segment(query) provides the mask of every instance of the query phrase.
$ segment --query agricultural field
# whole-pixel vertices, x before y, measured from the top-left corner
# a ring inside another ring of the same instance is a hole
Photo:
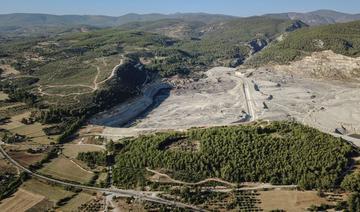
[[[35,179],[31,179],[27,181],[21,186],[21,189],[46,197],[51,202],[55,203],[64,198],[67,197],[74,195],[74,193],[70,191],[65,190],[61,187],[53,185],[50,185],[41,181]]]
[[[103,149],[101,146],[82,144],[66,144],[63,149],[62,152],[65,156],[70,158],[72,159],[76,159],[79,153],[82,152],[91,152],[104,151],[104,147]]]
[[[260,195],[259,197],[261,200],[260,208],[266,211],[269,211],[277,209],[281,209],[287,211],[295,212],[299,212],[306,211],[306,209],[313,205],[319,205],[324,204],[335,205],[335,202],[328,201],[328,200],[319,196],[316,191],[307,191],[285,190],[272,190],[268,191],[259,191]]]
[[[44,128],[52,126],[50,125],[43,125],[40,123],[36,122],[32,124],[25,124],[20,121],[25,118],[29,118],[30,114],[29,110],[28,112],[22,113],[11,117],[9,122],[5,124],[0,126],[0,128],[8,130],[12,133],[15,133],[26,136],[28,140],[27,144],[49,144],[52,142],[56,141],[57,136],[47,136],[43,130]]]
[[[53,160],[49,163],[44,166],[43,168],[39,170],[39,173],[51,176],[57,179],[76,182],[84,184],[88,183],[92,178],[95,175],[90,171],[88,171],[84,169],[74,162],[62,156],[59,156],[59,157]]]
[[[27,153],[26,151],[12,151],[8,152],[9,155],[20,164],[26,167],[30,167],[29,166],[41,161],[44,157],[45,155],[44,153],[34,154]]]
[[[81,192],[69,201],[63,206],[61,208],[62,211],[78,211],[79,207],[82,205],[87,203],[93,199],[95,198],[91,195],[87,193],[83,192]]]
[[[3,159],[1,153],[0,155],[0,175],[6,173],[13,173],[13,174],[17,173],[17,168],[16,168],[10,164],[7,160]]]
[[[31,208],[45,199],[45,197],[41,195],[30,192],[23,189],[19,189],[13,196],[7,199],[3,200],[0,204],[0,211],[6,212],[19,211],[25,211]]]
[[[1,117],[11,117],[28,112],[30,109],[31,108],[27,105],[23,103],[15,102],[0,102],[1,107],[0,108],[0,113]]]

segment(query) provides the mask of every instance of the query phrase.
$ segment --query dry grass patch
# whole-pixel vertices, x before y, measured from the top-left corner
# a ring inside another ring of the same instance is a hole
[[[8,130],[12,130],[20,127],[24,125],[21,121],[23,118],[28,118],[30,116],[30,112],[25,112],[27,113],[21,113],[23,114],[16,115],[12,117],[11,118],[9,122],[3,125],[1,125],[1,128]]]
[[[7,199],[3,200],[1,204],[0,205],[0,211],[7,212],[17,212],[26,211],[34,206],[43,200],[45,197],[41,195],[35,194],[31,192],[21,189],[19,189],[13,196]]]
[[[100,71],[100,75],[98,77],[97,82],[100,82],[108,78],[110,75],[114,67],[121,63],[121,55],[112,55],[114,56],[110,56],[102,58],[97,58],[93,65],[99,67]]]
[[[117,198],[115,199],[117,200],[113,201],[116,207],[119,211],[146,211],[144,207],[145,206],[141,204],[136,202],[132,203],[128,203],[126,198]]]
[[[43,129],[47,127],[50,127],[50,125],[43,125],[39,123],[36,123],[28,125],[23,124],[21,121],[23,118],[27,118],[30,116],[30,112],[26,112],[12,117],[11,118],[10,122],[6,124],[1,126],[1,128],[6,129],[13,133],[18,133],[16,134],[24,135],[30,138],[32,142],[42,144],[48,144],[51,142],[55,141],[57,136],[48,136],[44,133]]]
[[[71,158],[76,159],[79,153],[82,152],[92,152],[103,151],[104,149],[100,146],[91,145],[81,144],[82,145],[74,144],[67,144],[69,145],[64,145],[64,148],[62,152],[65,156]]]
[[[93,196],[84,192],[82,192],[80,193],[69,201],[65,206],[61,207],[61,210],[64,211],[78,211],[78,208],[83,204],[85,204],[90,201],[94,198]]]
[[[44,196],[49,200],[55,203],[56,202],[63,198],[68,197],[74,194],[73,192],[67,191],[60,187],[59,186],[51,185],[35,179],[33,179],[26,181],[21,187],[22,189]]]
[[[87,183],[90,181],[94,174],[91,172],[85,170],[75,163],[68,159],[63,156],[59,157],[48,164],[46,164],[44,168],[43,168],[38,171],[43,174],[49,175],[57,179],[72,181],[80,183]]]
[[[7,104],[7,106],[0,107],[0,111],[3,111],[8,109],[22,106],[27,105],[24,103],[11,103]]]
[[[200,150],[200,141],[187,139],[182,139],[180,140],[175,142],[170,145],[165,149],[168,149],[174,151],[183,151],[196,152]]]
[[[7,173],[11,173],[15,174],[18,173],[18,169],[14,166],[11,164],[6,160],[2,158],[0,158],[0,174]]]
[[[40,161],[44,158],[44,154],[32,154],[28,153],[25,151],[12,151],[8,153],[11,157],[22,165],[26,167],[28,167],[33,164]]]
[[[312,205],[329,204],[329,202],[323,198],[319,197],[315,191],[307,191],[285,190],[273,190],[269,191],[261,191],[260,194],[261,203],[259,207],[267,211],[278,209],[282,209],[286,211],[296,212],[300,212],[304,211]]]
[[[3,64],[5,65],[0,65],[0,69],[4,70],[2,71],[4,72],[0,75],[4,76],[15,75],[20,74],[20,72],[11,66],[7,64]]]
[[[108,175],[109,174],[105,172],[101,172],[99,175],[98,179],[96,180],[96,184],[98,184],[98,185],[102,182],[106,181]]]
[[[8,99],[8,94],[5,93],[1,91],[0,94],[0,101],[2,101]]]

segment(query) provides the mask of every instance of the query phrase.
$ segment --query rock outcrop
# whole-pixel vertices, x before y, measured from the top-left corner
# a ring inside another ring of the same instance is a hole
[[[340,80],[360,80],[360,58],[355,58],[349,57],[329,51],[324,51],[320,52],[315,52],[310,56],[305,57],[301,60],[292,62],[290,65],[276,65],[272,67],[276,70],[288,72],[296,74],[301,74],[309,77]]]

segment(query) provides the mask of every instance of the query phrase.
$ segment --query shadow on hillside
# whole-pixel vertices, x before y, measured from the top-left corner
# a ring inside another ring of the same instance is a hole
[[[125,128],[134,126],[142,119],[146,118],[150,113],[164,102],[170,95],[170,93],[171,89],[162,89],[155,95],[153,103],[144,111],[135,118],[127,123],[119,127],[123,127]]]

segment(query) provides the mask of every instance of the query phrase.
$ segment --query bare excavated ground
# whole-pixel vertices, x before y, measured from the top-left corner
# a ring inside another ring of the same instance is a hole
[[[250,95],[249,100],[253,102],[256,119],[273,120],[283,120],[294,119],[300,122],[314,127],[326,132],[334,132],[335,128],[345,127],[349,133],[360,133],[360,84],[356,78],[356,72],[360,65],[360,59],[351,58],[325,51],[326,52],[314,53],[312,57],[307,57],[302,60],[289,65],[264,67],[255,70],[247,69],[238,71],[243,73],[245,80],[251,82],[249,86],[254,88],[249,89]],[[242,86],[243,82],[232,69],[222,68],[215,68],[207,72],[208,78],[204,79],[199,82],[188,85],[186,89],[173,92],[170,97],[138,124],[136,128],[151,128],[177,127],[181,128],[199,125],[205,126],[229,124],[235,122],[240,119],[242,109],[246,111],[244,93]]]
[[[305,57],[303,60],[294,62],[289,65],[275,66],[271,66],[253,71],[252,77],[259,87],[260,91],[274,97],[269,101],[262,100],[267,104],[268,110],[260,117],[269,120],[292,118],[300,122],[311,126],[326,132],[334,132],[335,128],[345,127],[348,133],[354,133],[358,134],[360,131],[360,85],[359,81],[360,67],[360,58],[352,58],[337,54],[329,51],[315,53],[311,56]]]
[[[314,127],[326,132],[334,132],[335,128],[345,127],[349,133],[358,133],[360,129],[360,83],[346,83],[338,81],[326,80],[316,80],[308,79],[296,76],[289,78],[284,77],[284,73],[264,71],[263,75],[255,72],[254,77],[259,87],[261,92],[266,93],[273,96],[273,99],[269,101],[264,101],[267,105],[269,109],[261,116],[262,119],[277,120],[293,118],[298,121]],[[280,87],[276,86],[279,82]]]
[[[118,128],[104,127],[103,135],[109,136],[116,135],[120,137],[173,129],[179,130],[199,126],[212,126],[227,125],[244,121],[244,111],[258,120],[295,120],[332,134],[336,128],[344,127],[349,134],[360,134],[360,84],[356,75],[358,66],[360,67],[359,59],[353,59],[329,52],[321,52],[289,65],[277,66],[269,66],[256,69],[235,69],[220,67],[214,68],[206,72],[207,77],[196,81],[184,81],[176,84],[169,97],[164,100],[161,104],[139,120],[131,128]],[[344,69],[347,63],[351,64]],[[337,74],[332,73],[335,69]],[[247,91],[243,90],[248,87]]]
[[[134,128],[167,128],[171,129],[186,128],[197,126],[218,125],[225,125],[241,120],[243,115],[242,112],[246,110],[246,103],[243,90],[243,84],[241,78],[235,75],[235,69],[217,67],[206,72],[207,77],[196,82],[190,82],[179,88],[172,91],[169,97],[137,124]]]

